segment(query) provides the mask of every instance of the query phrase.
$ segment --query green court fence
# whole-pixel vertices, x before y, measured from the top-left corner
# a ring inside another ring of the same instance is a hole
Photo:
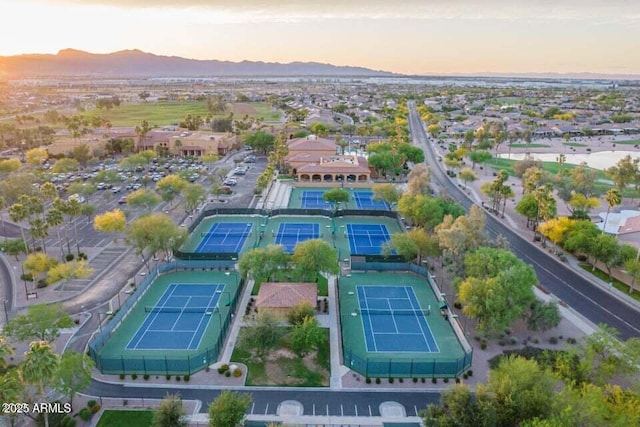
[[[159,355],[155,356],[140,356],[122,355],[118,357],[108,357],[100,355],[101,350],[135,305],[145,293],[156,278],[161,274],[173,271],[214,268],[210,263],[177,261],[162,264],[150,271],[136,290],[122,305],[120,309],[95,337],[89,344],[89,354],[96,364],[97,368],[104,374],[151,374],[180,375],[191,374],[200,370],[216,361],[223,346],[232,320],[231,316],[226,316],[219,335],[214,345],[195,354],[176,356]],[[231,299],[230,313],[234,313],[239,299],[239,295],[243,286],[243,281],[241,280]]]
[[[413,358],[396,358],[388,357],[370,356],[363,354],[359,354],[351,349],[345,349],[344,354],[344,364],[354,371],[358,372],[366,377],[406,377],[457,378],[471,368],[473,349],[465,353],[463,357],[455,359],[429,358],[427,357]]]

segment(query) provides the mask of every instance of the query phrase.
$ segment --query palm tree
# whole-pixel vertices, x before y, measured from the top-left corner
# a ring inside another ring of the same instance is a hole
[[[28,217],[28,212],[27,207],[20,203],[15,203],[8,208],[10,218],[13,222],[17,223],[21,222]],[[29,246],[26,240],[24,229],[21,225],[20,227],[21,233],[27,255],[29,255]]]
[[[60,247],[62,256],[64,257],[64,251],[63,242],[62,238],[60,234],[60,229],[58,228],[64,221],[63,215],[60,210],[55,208],[50,208],[46,215],[46,221],[49,227],[56,227],[57,236],[60,243]]]
[[[78,254],[80,253],[78,236],[77,229],[77,225],[74,217],[82,215],[82,205],[75,199],[71,199],[65,204],[66,212],[72,219],[74,228],[74,234],[76,243],[77,253]]]
[[[54,378],[58,368],[59,362],[59,357],[54,351],[51,345],[45,341],[33,341],[30,345],[29,351],[25,352],[25,357],[21,368],[23,378],[25,382],[34,385],[37,389],[41,397],[46,398],[46,386],[51,383]],[[45,410],[44,415],[45,427],[49,427],[48,415]]]
[[[605,233],[606,226],[611,208],[620,204],[622,199],[621,194],[619,190],[615,188],[611,188],[606,192],[605,199],[608,203],[608,207],[607,212],[602,230]]]

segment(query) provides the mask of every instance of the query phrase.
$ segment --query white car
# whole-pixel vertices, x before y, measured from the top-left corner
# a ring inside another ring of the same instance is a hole
[[[117,193],[121,192],[122,188],[118,186],[111,188],[112,193],[116,194]]]
[[[83,203],[87,200],[86,199],[85,197],[81,195],[76,193],[69,196],[68,195],[68,199],[69,201],[74,200],[78,202],[79,203]]]

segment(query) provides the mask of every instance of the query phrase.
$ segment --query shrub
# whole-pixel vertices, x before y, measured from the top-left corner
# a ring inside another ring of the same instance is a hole
[[[391,378],[388,378],[388,382],[391,384],[395,383],[394,382],[394,378],[393,377],[389,377]]]
[[[399,378],[399,382],[402,383],[403,383],[403,378]]]
[[[432,377],[432,383],[436,384],[437,383],[437,379],[436,377]]]
[[[511,345],[513,345],[517,344],[517,339],[515,337],[511,337],[509,341]]]
[[[144,374],[143,378],[144,380],[148,380],[150,378],[149,374]]]
[[[448,383],[449,382],[449,378],[445,378],[443,379],[444,383]]]
[[[418,382],[418,378],[416,377],[414,377],[413,380],[414,383],[417,383]]]
[[[367,385],[368,384],[371,384],[372,380],[371,382],[371,378],[367,377],[365,381]]]
[[[97,404],[90,408],[90,410],[91,414],[95,414],[101,409],[101,405]]]
[[[73,253],[69,253],[65,255],[65,260],[68,262],[73,260],[74,259],[74,255]]]
[[[171,379],[171,375],[166,375],[166,379],[169,380]]]
[[[483,340],[480,345],[481,349],[484,350],[487,348],[487,342]]]
[[[84,407],[86,408],[82,408],[78,413],[78,416],[84,421],[89,421],[89,418],[90,420],[92,414],[89,409],[89,408]]]
[[[38,281],[36,287],[39,289],[47,287],[47,284],[45,280],[43,279]]]
[[[242,370],[238,368],[239,369],[234,370],[233,375],[236,378],[238,378],[242,376],[243,374]]]
[[[459,384],[460,383],[460,379],[461,378],[457,377],[455,379],[456,384]]]
[[[507,343],[505,341],[504,339],[500,339],[499,341],[498,339],[498,345],[503,346]]]
[[[183,378],[185,382],[188,382],[190,379],[190,375],[184,375],[184,377]]]
[[[135,373],[131,375],[132,380],[136,380],[138,376],[137,377],[137,373],[136,375]]]
[[[468,377],[467,373],[464,373],[463,375],[463,379],[465,379],[465,381]]]
[[[223,374],[229,370],[229,366],[228,364],[224,364],[219,367],[218,368],[218,373]]]
[[[376,378],[375,382],[376,384],[380,384],[381,383],[381,379],[380,378]]]
[[[225,377],[229,377],[231,376],[231,372],[228,370],[224,372]]]
[[[182,378],[178,375],[176,375],[176,380],[178,383],[181,379]]]
[[[570,337],[568,337],[566,341],[569,344],[576,344],[577,342],[578,341],[574,338]]]
[[[558,338],[554,336],[553,336],[549,338],[549,342],[554,345],[558,343]]]
[[[421,378],[421,382],[424,383],[426,382],[426,380],[423,376],[423,378]]]
[[[66,421],[65,427],[75,427],[77,423],[76,419],[69,417],[67,423]]]
[[[122,372],[119,376],[120,380],[124,380],[125,378],[125,374],[123,373]]]
[[[467,374],[469,377],[473,376],[473,372],[472,370],[468,370],[467,373]]]
[[[87,403],[87,407],[92,408],[97,405],[97,401],[95,400],[89,400]]]
[[[80,252],[79,254],[78,252],[77,259],[80,260],[87,260],[88,258],[86,254],[82,252]]]
[[[30,273],[25,273],[20,276],[21,280],[26,281],[32,282],[34,280],[32,274]]]

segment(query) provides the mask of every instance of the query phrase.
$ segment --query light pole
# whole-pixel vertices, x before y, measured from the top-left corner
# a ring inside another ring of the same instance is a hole
[[[10,322],[9,321],[7,306],[7,300],[3,299],[3,306],[6,323]]]

